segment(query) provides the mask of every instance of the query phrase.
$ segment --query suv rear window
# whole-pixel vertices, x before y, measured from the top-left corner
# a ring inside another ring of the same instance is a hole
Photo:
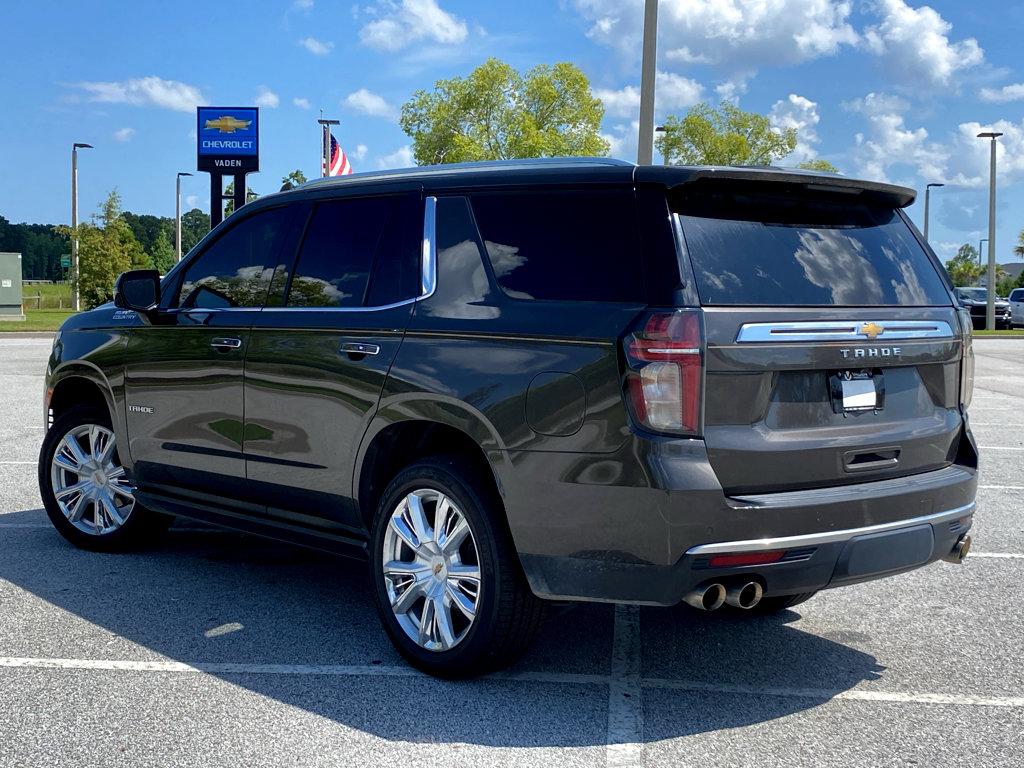
[[[896,210],[843,196],[827,195],[804,196],[697,189],[672,197],[672,210],[679,215],[701,302],[708,305],[857,306],[949,305],[947,289],[931,260]]]
[[[562,190],[506,193],[479,193],[472,196],[472,205],[496,280],[506,294],[517,299],[576,301],[644,302],[643,275],[640,265],[634,197],[631,190]]]

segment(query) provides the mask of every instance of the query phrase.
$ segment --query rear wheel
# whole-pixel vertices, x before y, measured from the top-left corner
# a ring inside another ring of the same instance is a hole
[[[452,678],[475,675],[507,665],[521,655],[533,637],[542,617],[543,605],[529,590],[501,517],[496,495],[479,485],[472,469],[456,458],[436,457],[411,465],[398,474],[385,491],[374,522],[372,540],[372,570],[377,604],[385,629],[397,649],[414,666],[433,675]]]
[[[71,409],[56,420],[44,438],[39,461],[39,485],[46,512],[55,528],[69,541],[81,548],[108,551],[127,550],[147,543],[170,525],[171,518],[142,508],[135,500],[134,489],[120,460],[110,418],[106,411],[87,406],[79,406]]]

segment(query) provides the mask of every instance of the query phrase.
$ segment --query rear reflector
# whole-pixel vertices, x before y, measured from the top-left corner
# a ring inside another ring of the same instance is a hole
[[[708,567],[736,567],[769,564],[781,560],[785,552],[784,550],[747,553],[725,554],[712,556],[708,562]]]

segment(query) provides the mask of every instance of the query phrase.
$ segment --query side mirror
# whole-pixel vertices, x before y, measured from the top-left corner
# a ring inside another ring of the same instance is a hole
[[[160,276],[156,270],[131,270],[120,274],[115,283],[114,303],[116,307],[146,313],[152,312],[158,306],[160,294]]]

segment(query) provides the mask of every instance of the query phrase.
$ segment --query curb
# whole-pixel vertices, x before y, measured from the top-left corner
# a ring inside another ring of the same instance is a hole
[[[24,339],[52,339],[56,333],[55,331],[47,332],[30,332],[14,331],[8,332],[4,331],[0,331],[0,340],[7,338]]]

